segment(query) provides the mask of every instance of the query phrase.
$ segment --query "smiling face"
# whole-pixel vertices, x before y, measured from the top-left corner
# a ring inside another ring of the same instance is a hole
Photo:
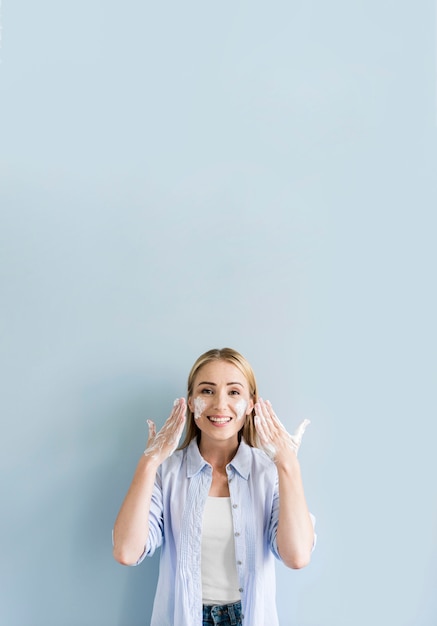
[[[251,413],[254,405],[246,378],[239,368],[225,360],[217,360],[207,363],[199,369],[194,380],[192,394],[188,400],[189,409],[193,412],[196,425],[201,432],[201,438],[217,441],[228,441],[234,445],[238,443],[238,433],[244,424],[245,417]]]

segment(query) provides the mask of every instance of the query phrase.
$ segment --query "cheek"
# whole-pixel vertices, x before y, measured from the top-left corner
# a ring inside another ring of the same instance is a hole
[[[200,418],[206,407],[206,403],[204,399],[199,396],[194,399],[194,417],[196,421]]]
[[[248,405],[247,401],[242,398],[237,402],[235,406],[237,414],[237,420],[240,420],[245,416],[247,407]]]

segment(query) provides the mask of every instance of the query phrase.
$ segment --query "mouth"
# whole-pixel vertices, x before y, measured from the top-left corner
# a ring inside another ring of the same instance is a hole
[[[231,417],[223,416],[208,416],[207,419],[212,423],[216,425],[223,425],[229,423],[232,419]]]

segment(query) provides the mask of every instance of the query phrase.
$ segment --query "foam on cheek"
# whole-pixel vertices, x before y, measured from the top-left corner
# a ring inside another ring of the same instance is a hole
[[[237,420],[240,420],[245,416],[248,402],[242,398],[236,403],[235,407],[237,412]]]
[[[206,407],[206,403],[203,398],[199,396],[194,399],[194,417],[197,421],[201,416]]]

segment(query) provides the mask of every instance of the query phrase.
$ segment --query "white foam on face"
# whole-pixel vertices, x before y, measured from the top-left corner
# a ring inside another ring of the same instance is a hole
[[[240,420],[245,416],[248,403],[245,399],[241,398],[236,404],[235,406],[237,413],[237,420]]]
[[[194,399],[194,417],[197,421],[201,416],[206,407],[206,403],[205,400],[201,397],[199,396]]]

